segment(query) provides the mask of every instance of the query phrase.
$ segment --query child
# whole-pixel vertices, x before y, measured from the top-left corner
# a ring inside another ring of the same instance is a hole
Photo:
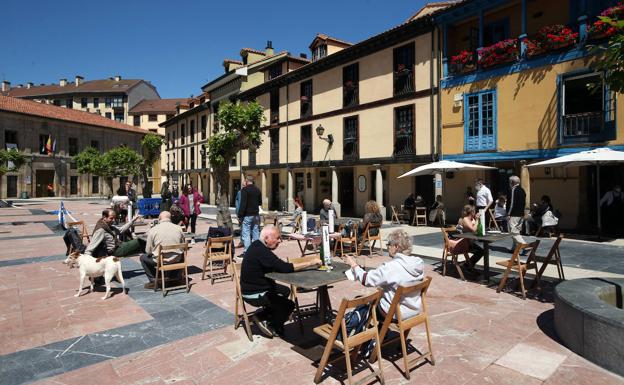
[[[494,211],[495,220],[499,225],[500,229],[504,232],[508,232],[508,221],[506,209],[506,198],[504,195],[500,195],[496,203]]]

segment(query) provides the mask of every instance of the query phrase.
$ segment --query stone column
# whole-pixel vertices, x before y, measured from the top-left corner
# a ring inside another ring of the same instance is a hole
[[[443,196],[442,180],[442,176],[441,173],[436,173],[434,176],[434,186],[435,196],[441,195]]]
[[[336,211],[336,214],[339,218],[341,215],[341,206],[339,201],[338,200],[338,179],[337,175],[336,168],[335,166],[330,166],[331,172],[332,190],[331,197],[332,203]]]
[[[531,186],[529,170],[527,166],[527,164],[525,160],[521,160],[523,161],[520,161],[521,165],[521,172],[520,176],[521,180],[521,187],[525,190],[526,196],[525,208],[529,208],[530,207],[531,197],[530,188]]]
[[[386,210],[383,204],[383,180],[381,168],[380,164],[374,164],[376,171],[376,177],[375,179],[376,183],[375,187],[376,197],[376,201],[380,209],[382,215],[385,220],[386,216]]]
[[[214,176],[211,169],[208,172],[208,188],[210,192],[209,195],[209,203],[210,205],[214,205],[216,204],[215,193],[216,187],[214,179]]]
[[[294,203],[295,192],[293,186],[293,172],[290,168],[287,171],[287,191],[286,208],[289,212],[293,212],[295,210]]]
[[[262,185],[261,190],[262,202],[262,206],[263,210],[268,210],[268,204],[267,185],[267,181],[266,172],[264,169],[260,170],[261,174],[261,179]]]

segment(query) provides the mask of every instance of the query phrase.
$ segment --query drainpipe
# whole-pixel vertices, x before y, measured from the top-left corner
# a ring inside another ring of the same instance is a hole
[[[441,60],[442,60],[441,56],[442,48],[440,39],[438,39],[438,43],[437,58],[438,56],[437,65],[437,81],[438,87],[437,110],[437,155],[438,160],[442,160],[442,152],[441,148],[442,142],[442,131],[441,108]]]
[[[435,153],[434,137],[435,133],[434,126],[434,66],[434,51],[435,47],[434,43],[435,35],[437,28],[434,26],[431,32],[431,42],[430,65],[430,132],[431,130],[430,139],[430,152],[431,160],[435,162],[434,151]]]
[[[292,171],[289,165],[289,83],[287,80],[286,85],[286,137],[287,141],[286,146],[286,155],[287,177],[287,190],[286,209],[290,212],[294,211],[293,186],[293,178]],[[289,61],[287,57],[286,64],[286,73],[290,72],[289,71]]]

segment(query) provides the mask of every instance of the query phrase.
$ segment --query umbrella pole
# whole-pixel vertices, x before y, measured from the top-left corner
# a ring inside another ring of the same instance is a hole
[[[600,191],[600,164],[596,164],[597,170],[597,178],[596,182],[597,196],[597,217],[598,233],[598,237],[600,241],[601,237],[601,220]]]

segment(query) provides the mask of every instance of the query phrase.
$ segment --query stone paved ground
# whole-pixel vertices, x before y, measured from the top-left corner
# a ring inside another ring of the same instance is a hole
[[[127,296],[116,290],[112,298],[102,302],[100,293],[90,293],[74,298],[79,273],[61,264],[66,249],[54,227],[56,218],[45,211],[57,209],[58,201],[0,210],[0,384],[173,384],[312,384],[315,371],[314,361],[320,357],[322,347],[311,331],[316,319],[306,319],[306,331],[301,335],[296,325],[288,325],[284,339],[270,340],[255,334],[251,343],[241,329],[233,330],[234,285],[230,280],[213,284],[201,280],[200,266],[202,246],[194,246],[190,252],[192,287],[190,294],[172,293],[165,297],[142,288],[146,281],[136,257],[123,260],[124,275],[129,292]],[[550,292],[532,292],[529,300],[523,300],[514,292],[496,293],[495,288],[440,275],[436,265],[427,264],[427,273],[433,277],[429,300],[436,365],[424,364],[412,371],[412,383],[425,384],[622,384],[624,379],[608,372],[569,351],[558,342],[552,328],[553,307]],[[97,201],[66,201],[75,218],[86,220],[92,228],[105,204]],[[354,282],[345,281],[333,285],[330,294],[335,309],[343,296],[354,296],[369,291]],[[408,383],[389,360],[382,360],[387,384]],[[298,253],[296,242],[283,242],[277,253],[283,257]],[[327,373],[325,385],[345,380],[339,367]],[[412,331],[412,345],[423,348],[425,341],[423,330]],[[372,267],[383,262],[387,257],[360,257],[360,262]],[[200,220],[198,232],[206,233],[210,221]],[[302,295],[301,302],[312,302],[311,295]],[[392,356],[396,351],[390,346],[385,355]]]

